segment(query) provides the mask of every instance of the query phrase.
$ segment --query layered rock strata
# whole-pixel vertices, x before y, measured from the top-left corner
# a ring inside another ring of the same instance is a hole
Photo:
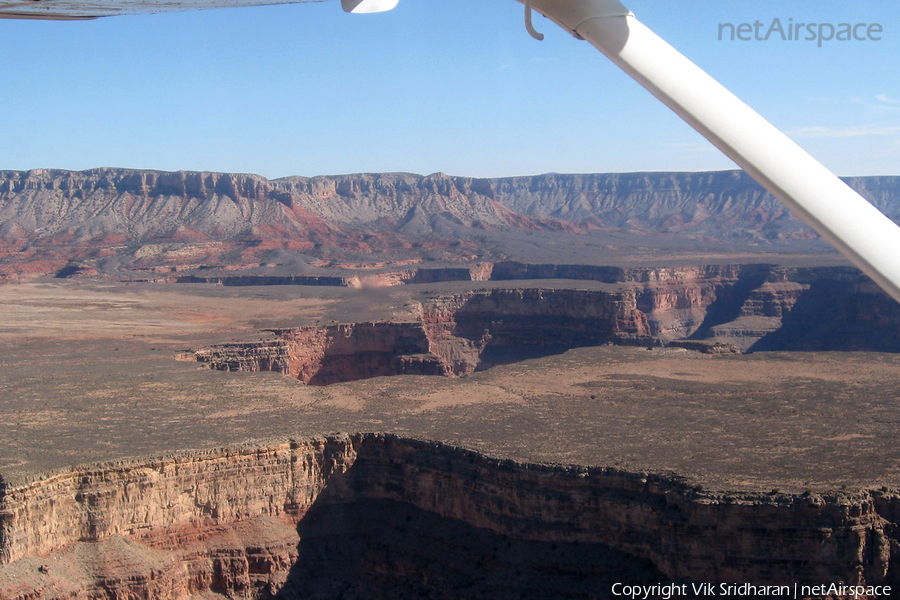
[[[512,262],[494,264],[491,280],[562,279],[596,281],[630,286],[636,293],[635,308],[646,316],[650,334],[666,345],[674,340],[705,340],[730,344],[741,350],[867,350],[900,352],[900,307],[854,267],[789,267],[766,264],[731,264],[672,267],[604,267],[585,265],[542,265]]]
[[[377,434],[352,434],[78,468],[1,486],[0,596],[14,600],[42,597],[116,597],[175,598],[213,591],[237,598],[261,598],[280,592],[286,597],[339,597],[350,589],[316,577],[297,556],[321,565],[315,554],[334,546],[359,547],[353,539],[379,532],[377,550],[353,558],[344,567],[364,580],[376,581],[394,565],[403,564],[400,576],[426,596],[453,598],[490,596],[491,587],[477,576],[514,559],[552,578],[554,573],[532,563],[546,545],[583,544],[590,557],[602,549],[604,562],[568,564],[581,584],[598,585],[587,597],[610,598],[610,573],[601,569],[629,563],[640,566],[638,579],[783,585],[797,583],[897,584],[899,555],[896,523],[900,510],[900,496],[894,491],[862,491],[798,495],[707,492],[676,477],[603,468],[545,466],[493,459],[456,447]],[[420,526],[427,517],[430,529],[440,522],[490,544],[538,543],[522,557],[484,553],[488,564],[461,563],[442,565],[448,559],[435,549],[437,563],[416,566],[407,539],[423,535]],[[398,523],[389,531],[370,519],[328,519],[334,510],[380,514]],[[561,597],[583,597],[573,588],[561,590]],[[310,540],[298,539],[298,531],[316,533]],[[369,597],[385,597],[379,589],[368,589]],[[60,581],[80,568],[73,580]]]
[[[398,374],[461,375],[495,364],[604,343],[658,345],[672,344],[701,352],[721,354],[762,350],[866,350],[900,352],[900,307],[857,271],[850,268],[787,268],[768,265],[724,265],[700,267],[624,269],[606,274],[618,284],[593,290],[525,288],[476,290],[434,297],[423,305],[417,322],[368,322],[268,330],[276,333],[277,340],[224,344],[179,356],[184,360],[197,360],[215,369],[233,371],[276,371],[315,385]],[[589,273],[601,277],[605,271],[589,269]]]
[[[276,371],[310,384],[319,385],[387,375],[415,374],[426,375],[457,375],[474,372],[487,358],[503,363],[505,353],[529,349],[539,354],[604,343],[635,344],[653,343],[646,317],[637,309],[634,291],[607,292],[582,290],[496,289],[474,291],[439,298],[422,309],[420,322],[367,322],[269,330],[279,339],[269,341],[224,344],[179,355],[180,360],[196,360],[214,369],[230,371]]]
[[[101,276],[133,280],[149,273],[156,279],[187,270],[204,279],[207,267],[261,269],[254,277],[332,277],[311,264],[326,265],[385,252],[401,262],[426,256],[455,263],[490,257],[534,255],[520,237],[537,231],[552,237],[593,233],[612,236],[587,254],[609,248],[664,251],[702,241],[704,249],[713,241],[755,253],[765,246],[792,253],[825,250],[826,244],[766,191],[742,172],[560,175],[490,179],[399,173],[284,178],[271,181],[256,175],[201,172],[169,172],[103,168],[77,172],[60,170],[0,171],[0,282],[53,274],[63,277]],[[900,179],[893,177],[854,178],[847,182],[890,218],[900,218]],[[573,252],[585,247],[582,240],[569,240]]]
[[[378,287],[434,281],[495,281],[546,280],[592,281],[626,286],[635,291],[636,302],[633,308],[645,314],[650,334],[664,344],[681,339],[718,341],[732,345],[741,350],[853,350],[900,351],[900,309],[864,275],[853,267],[788,267],[765,264],[732,264],[667,267],[615,267],[611,266],[536,264],[506,261],[497,263],[480,263],[472,268],[416,269],[328,278],[291,278],[238,276],[202,278],[203,281],[231,285],[288,284],[340,285],[354,287]]]
[[[44,235],[80,237],[113,234],[141,237],[149,233],[171,234],[178,230],[178,216],[193,233],[247,233],[252,226],[263,226],[259,213],[281,204],[287,211],[274,211],[271,232],[282,232],[302,221],[304,233],[311,223],[350,226],[375,224],[413,234],[432,234],[444,223],[480,228],[504,225],[529,229],[576,230],[569,223],[640,232],[675,233],[760,240],[807,238],[815,235],[745,173],[738,171],[699,173],[550,174],[527,177],[480,179],[435,173],[425,176],[407,173],[362,174],[268,179],[257,175],[202,172],[173,172],[104,168],[78,172],[46,169],[0,172],[0,217],[9,223],[0,234],[28,237],[40,229]],[[847,183],[891,218],[900,215],[900,183],[897,177],[848,178]]]
[[[447,375],[449,370],[439,357],[430,352],[425,330],[420,323],[364,322],[316,327],[302,327],[268,330],[275,333],[279,339],[261,342],[228,343],[177,355],[175,359],[201,362],[213,369],[227,371],[272,371],[282,373],[311,385],[321,385],[387,375],[415,374],[426,375]]]
[[[221,344],[212,348],[205,348],[192,352],[187,352],[176,355],[176,360],[185,361],[195,361],[207,364],[211,368],[224,371],[271,371],[284,373],[288,372],[290,359],[287,351],[286,344],[283,340],[273,340],[268,341]]]

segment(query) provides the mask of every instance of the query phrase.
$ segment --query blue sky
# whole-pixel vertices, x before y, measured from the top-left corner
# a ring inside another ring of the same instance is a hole
[[[401,0],[396,10],[378,15],[346,15],[336,0],[318,3],[100,19],[88,22],[0,21],[3,133],[0,169],[121,167],[252,172],[269,177],[387,171],[436,172],[473,176],[501,176],[559,172],[618,172],[652,170],[706,170],[730,168],[734,165],[586,43],[575,40],[540,15],[534,25],[547,36],[543,43],[531,39],[524,30],[522,5],[512,0]],[[888,1],[633,0],[626,5],[644,22],[840,175],[900,175],[900,4]],[[768,22],[777,17],[784,21],[881,23],[882,41],[850,42],[746,42],[717,40],[719,23]]]

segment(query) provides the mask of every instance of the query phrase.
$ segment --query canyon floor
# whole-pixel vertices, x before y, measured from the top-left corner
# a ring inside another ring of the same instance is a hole
[[[412,285],[372,290],[299,286],[225,287],[206,284],[162,285],[56,281],[0,286],[0,311],[7,316],[0,330],[0,420],[0,473],[8,483],[32,479],[37,474],[74,465],[295,436],[299,438],[336,432],[387,432],[453,444],[491,456],[530,462],[606,466],[657,473],[677,473],[705,490],[790,492],[894,488],[900,480],[900,447],[897,443],[900,355],[879,353],[761,352],[745,355],[714,356],[676,348],[598,346],[500,365],[462,377],[398,376],[311,387],[275,373],[225,373],[174,360],[176,354],[203,344],[260,339],[259,329],[372,319],[408,319],[412,305],[436,291],[491,286],[491,282]],[[576,285],[581,289],[604,285],[592,282],[543,282],[539,285]]]

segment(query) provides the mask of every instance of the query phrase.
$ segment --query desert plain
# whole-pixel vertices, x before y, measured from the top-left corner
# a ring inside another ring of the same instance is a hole
[[[0,303],[7,318],[0,333],[3,428],[0,432],[0,470],[7,481],[71,465],[230,445],[248,441],[339,432],[387,432],[450,443],[497,457],[533,462],[621,467],[638,471],[678,473],[707,488],[722,490],[819,490],[895,486],[900,474],[900,447],[897,443],[900,355],[874,352],[766,352],[743,355],[710,355],[680,348],[597,346],[496,366],[461,377],[392,376],[311,387],[276,373],[233,373],[209,370],[196,363],[176,361],[174,355],[205,344],[266,339],[262,329],[341,321],[406,319],[409,303],[435,292],[435,286],[416,285],[370,290],[297,286],[224,287],[210,284],[163,285],[146,283],[115,284],[65,281],[0,286]]]

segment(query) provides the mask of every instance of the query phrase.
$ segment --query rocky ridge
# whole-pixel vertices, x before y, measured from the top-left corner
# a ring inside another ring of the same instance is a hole
[[[479,566],[471,561],[456,562],[432,548],[421,546],[414,551],[435,554],[416,567],[407,538],[424,535],[424,523],[456,528],[474,527],[475,545],[487,535],[493,544],[531,543],[532,561],[543,545],[579,544],[582,553],[603,549],[604,556],[635,564],[654,581],[751,582],[757,585],[841,581],[848,584],[897,584],[898,578],[897,518],[900,514],[900,498],[894,490],[849,491],[826,494],[738,493],[706,491],[673,475],[629,472],[617,469],[536,465],[494,459],[451,446],[377,434],[356,434],[255,445],[77,468],[17,482],[3,482],[0,495],[0,595],[11,600],[62,596],[74,598],[135,596],[164,599],[212,591],[232,598],[293,597],[386,597],[377,585],[364,590],[352,585],[376,581],[394,565],[405,565],[394,577],[426,595],[445,598],[489,597],[498,590],[478,583]],[[602,563],[568,564],[572,578],[561,575],[556,584],[559,597],[581,597],[585,584],[591,597],[610,598],[611,573],[602,571]],[[379,551],[343,565],[344,579],[331,580],[319,556],[327,546],[351,546],[373,534]],[[328,518],[335,510],[346,516],[358,511],[408,516],[391,530],[379,530],[378,519],[365,519],[347,531],[345,518]],[[499,596],[504,598],[526,593],[512,580]]]
[[[0,171],[0,260],[9,265],[6,278],[14,277],[16,265],[30,264],[33,273],[76,272],[116,269],[123,260],[134,269],[210,264],[240,265],[265,263],[286,252],[293,261],[309,251],[321,258],[336,252],[367,254],[418,244],[418,250],[452,246],[457,228],[487,229],[508,226],[530,229],[576,229],[556,221],[519,215],[471,189],[460,191],[457,180],[441,175],[425,177],[397,174],[318,178],[291,178],[272,182],[257,175],[185,172],[171,173],[122,169],[96,169],[80,172],[41,169],[26,172]],[[440,243],[421,238],[433,235],[435,229],[445,231]]]
[[[427,220],[436,215],[467,225],[567,228],[561,223],[591,223],[599,227],[633,228],[661,233],[695,230],[710,234],[744,235],[761,238],[807,236],[785,208],[741,171],[690,173],[565,174],[483,179],[435,174],[425,176],[406,173],[363,174],[267,179],[258,175],[200,172],[165,172],[145,170],[105,168],[78,172],[48,169],[0,172],[0,194],[5,232],[20,227],[27,231],[57,227],[64,221],[78,220],[88,236],[118,224],[120,233],[139,237],[172,228],[166,219],[179,216],[207,228],[217,227],[228,236],[246,229],[231,229],[239,220],[253,228],[265,218],[278,218],[266,204],[276,203],[307,216],[316,224],[365,225],[381,222],[408,229],[422,217]],[[857,177],[844,180],[892,219],[900,216],[900,180],[896,177]],[[164,218],[162,223],[148,220],[153,216]]]
[[[633,228],[661,234],[669,233],[703,235],[720,239],[724,236],[763,240],[808,238],[816,235],[743,171],[721,171],[692,173],[555,174],[491,180],[495,197],[510,209],[532,217],[538,215],[608,228]],[[899,180],[895,177],[854,177],[843,179],[847,184],[896,222],[900,219],[900,198],[897,194]]]
[[[193,276],[212,266],[224,271],[261,269],[268,275],[280,277],[318,277],[335,275],[322,270],[337,261],[373,263],[427,258],[458,263],[531,251],[531,240],[516,238],[525,231],[567,236],[628,235],[635,246],[692,242],[786,248],[803,242],[805,250],[828,251],[825,243],[806,244],[818,237],[748,177],[739,172],[558,175],[489,179],[397,173],[267,179],[256,175],[188,172],[166,172],[105,168],[78,172],[46,170],[0,172],[0,276],[7,280],[43,274],[135,277],[140,273],[190,272]],[[895,177],[852,178],[847,182],[893,219],[900,217],[900,181]]]

